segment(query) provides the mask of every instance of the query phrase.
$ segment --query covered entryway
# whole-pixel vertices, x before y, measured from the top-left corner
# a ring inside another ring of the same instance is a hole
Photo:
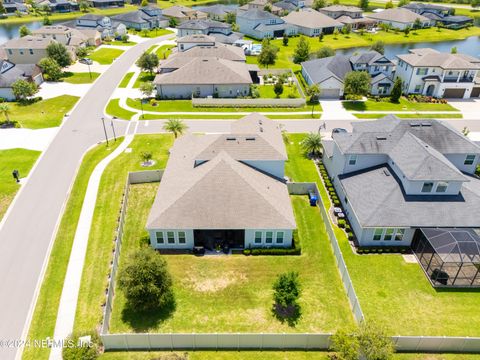
[[[435,85],[432,84],[428,86],[426,91],[426,95],[428,96],[432,96],[434,92],[435,88]]]
[[[226,247],[231,248],[244,248],[245,230],[194,230],[194,247],[203,247],[209,250],[213,250],[218,247],[222,248],[222,249]]]
[[[463,98],[465,93],[466,89],[460,89],[454,88],[456,89],[451,88],[453,89],[445,89],[443,96],[445,98]]]
[[[274,38],[279,38],[284,36],[284,34],[285,30],[281,29],[283,30],[275,30],[274,33]]]
[[[473,98],[478,97],[480,97],[480,87],[474,87],[472,90],[471,95],[469,95]]]
[[[321,89],[320,98],[325,99],[339,99],[340,97],[340,89]]]

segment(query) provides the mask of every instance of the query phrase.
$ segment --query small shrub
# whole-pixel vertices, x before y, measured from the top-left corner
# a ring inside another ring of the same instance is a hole
[[[333,201],[335,207],[339,207],[341,205],[340,202],[341,201],[335,200],[337,201]]]
[[[338,225],[340,228],[344,228],[346,224],[346,221],[344,219],[340,219],[339,221],[338,219]]]

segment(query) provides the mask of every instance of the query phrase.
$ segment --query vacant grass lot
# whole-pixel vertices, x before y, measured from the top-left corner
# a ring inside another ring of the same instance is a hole
[[[119,86],[119,88],[126,88],[133,75],[136,74],[133,72],[128,72],[123,78],[120,83]]]
[[[100,161],[114,150],[121,143],[121,138],[109,148],[102,144],[97,146],[91,150],[85,155],[72,188],[57,234],[52,250],[47,268],[33,315],[28,335],[28,339],[45,339],[53,336],[62,289],[75,233],[89,178],[93,170]],[[23,356],[23,360],[47,360],[49,356],[50,350],[46,348],[36,347],[30,347],[25,349]]]
[[[173,135],[159,134],[161,135],[137,135],[130,145],[132,152],[122,154],[109,164],[102,177],[93,219],[87,251],[86,260],[83,272],[74,328],[81,331],[85,331],[95,329],[101,321],[102,315],[101,305],[105,302],[105,290],[112,252],[117,216],[128,171],[136,171],[146,169],[141,166],[141,153],[147,151],[151,152],[156,163],[151,169],[164,168],[168,157],[168,150],[173,142]]]
[[[307,105],[302,107],[296,108],[263,107],[254,108],[240,107],[213,107],[209,108],[205,107],[193,107],[191,100],[158,100],[156,107],[149,104],[144,104],[143,107],[145,111],[158,112],[160,113],[165,112],[292,112],[292,114],[298,111],[307,111],[311,110],[311,107]],[[126,102],[128,106],[141,111],[141,106],[138,99],[128,98]],[[321,105],[315,105],[315,111],[321,111]]]
[[[394,103],[387,101],[376,101],[372,100],[362,101],[346,101],[342,102],[343,106],[346,110],[355,111],[459,111],[449,104],[426,103],[416,102],[410,101],[403,96],[398,103]]]
[[[367,321],[374,321],[383,326],[393,335],[426,335],[449,336],[480,336],[480,314],[477,310],[479,302],[479,292],[465,291],[438,291],[432,288],[429,282],[418,264],[407,264],[401,255],[390,254],[374,255],[354,255],[343,231],[338,228],[334,227],[338,239],[358,297]],[[330,202],[313,163],[305,158],[298,161],[292,161],[291,154],[302,154],[299,143],[304,135],[300,134],[291,134],[289,138],[289,160],[287,164],[287,175],[298,181],[315,181],[320,184],[320,189],[323,201],[330,206]]]
[[[116,117],[121,119],[130,120],[135,113],[130,111],[123,108],[119,105],[119,99],[111,99],[107,105],[106,109],[106,113],[112,117]]]
[[[93,61],[95,61],[102,65],[106,65],[111,64],[117,58],[123,54],[124,50],[113,48],[100,48],[89,55],[89,58]]]
[[[460,119],[464,116],[460,113],[447,113],[443,114],[392,114],[400,118],[410,119],[417,118],[425,119],[430,118],[436,119],[439,118],[445,118],[449,119],[452,118],[456,118]],[[374,119],[384,117],[389,114],[382,114],[362,113],[355,113],[354,116],[360,119]]]
[[[10,119],[13,121],[17,121],[21,127],[25,128],[36,129],[60,126],[62,122],[64,115],[68,113],[79,99],[79,97],[68,95],[62,95],[60,96],[35,102],[35,103],[25,105],[17,102],[15,103],[8,103],[10,110]]]
[[[396,33],[392,31],[386,32],[380,31],[376,34],[366,34],[362,35],[354,33],[347,35],[340,34],[335,38],[334,34],[324,36],[323,41],[319,41],[319,37],[305,37],[308,41],[310,45],[310,51],[315,52],[324,46],[328,46],[334,49],[357,47],[369,47],[375,42],[381,40],[387,44],[437,41],[460,40],[472,36],[480,35],[480,27],[472,27],[469,29],[453,30],[443,29],[439,32],[436,28],[422,29],[410,32],[409,36],[405,36],[403,32]],[[300,37],[294,37],[289,39],[288,46],[283,46],[282,39],[272,40],[272,43],[279,48],[278,59],[272,68],[290,68],[294,71],[301,70],[301,65],[292,63],[293,53]],[[257,64],[257,56],[247,56],[247,63],[252,63]],[[354,6],[359,6],[357,1]],[[380,7],[384,8],[384,4]]]
[[[21,178],[26,177],[40,155],[40,152],[26,149],[11,149],[7,150],[0,150],[0,222],[18,190],[20,189],[20,185],[13,180],[12,172],[16,169],[18,170]]]
[[[318,210],[309,206],[307,197],[295,196],[292,198],[303,254],[299,256],[267,256],[259,257],[238,255],[232,256],[214,256],[196,257],[191,255],[165,256],[174,280],[174,289],[177,305],[175,310],[170,314],[149,313],[140,315],[125,311],[125,301],[122,292],[117,288],[110,332],[133,332],[137,331],[168,332],[327,332],[351,323],[352,319],[347,301],[335,265],[332,251]],[[158,184],[132,185],[122,252],[122,256],[126,257],[141,246],[148,246],[148,236],[144,228],[149,211],[153,202]],[[282,273],[286,269],[299,271],[303,292],[300,302],[303,316],[295,328],[279,322],[271,313],[272,293],[271,287],[278,274]]]
[[[100,75],[100,73],[94,72],[90,73],[86,72],[80,72],[76,73],[70,72],[65,72],[62,78],[63,81],[66,82],[74,84],[84,84],[93,83]]]

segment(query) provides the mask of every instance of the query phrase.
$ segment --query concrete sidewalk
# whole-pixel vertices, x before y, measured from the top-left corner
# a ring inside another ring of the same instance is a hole
[[[59,305],[54,335],[55,341],[65,339],[73,330],[74,322],[83,270],[90,232],[99,188],[102,175],[107,165],[126,149],[133,139],[138,122],[134,121],[128,125],[125,135],[124,141],[109,155],[105,158],[95,167],[89,180],[75,235]],[[62,346],[53,346],[50,355],[50,359],[62,360]]]

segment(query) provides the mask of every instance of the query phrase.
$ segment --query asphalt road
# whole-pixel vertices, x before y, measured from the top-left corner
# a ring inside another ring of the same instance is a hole
[[[84,154],[89,148],[104,139],[103,127],[100,120],[109,98],[126,72],[141,54],[145,50],[155,43],[167,39],[172,35],[152,39],[131,48],[115,61],[111,66],[94,84],[91,89],[80,101],[67,119],[31,174],[29,180],[18,195],[0,231],[0,273],[1,279],[0,302],[0,359],[5,360],[14,359],[17,351],[15,346],[11,347],[5,340],[20,340],[30,312],[36,289],[39,283],[44,262],[48,259],[48,251],[61,217],[62,210],[68,198],[70,188]],[[127,122],[117,122],[117,134],[124,134]],[[111,131],[108,126],[109,136]]]

